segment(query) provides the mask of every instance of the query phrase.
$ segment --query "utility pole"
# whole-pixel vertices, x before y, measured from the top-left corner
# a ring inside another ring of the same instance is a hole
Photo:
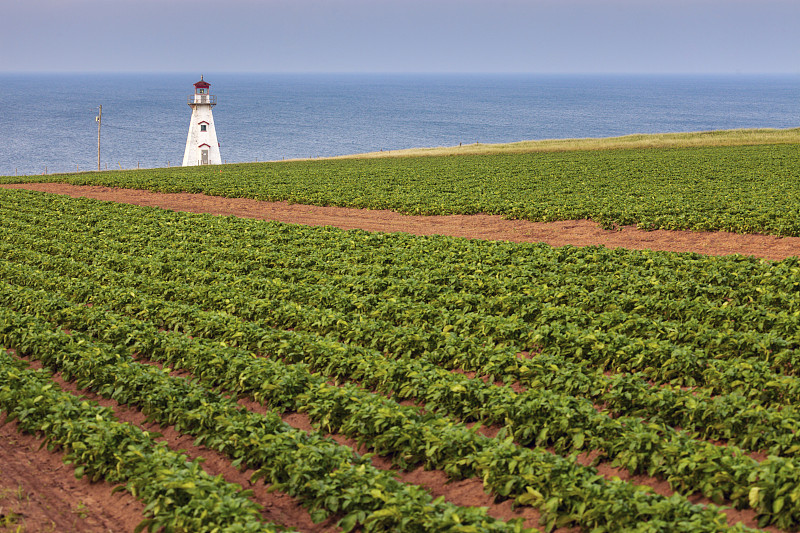
[[[100,155],[100,144],[101,126],[102,108],[102,104],[99,108],[99,112],[97,118],[96,116],[97,126],[97,170],[99,171],[101,170]]]

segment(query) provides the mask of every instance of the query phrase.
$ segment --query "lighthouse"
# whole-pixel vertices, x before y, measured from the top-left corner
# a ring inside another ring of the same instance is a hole
[[[194,94],[188,96],[188,105],[192,108],[192,112],[182,166],[190,166],[214,164],[221,164],[221,159],[212,112],[212,108],[216,105],[216,96],[210,94],[210,84],[204,81],[202,74],[200,81],[194,84],[195,89]]]

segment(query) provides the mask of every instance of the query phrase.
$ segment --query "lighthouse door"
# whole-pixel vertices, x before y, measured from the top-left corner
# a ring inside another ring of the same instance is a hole
[[[209,164],[208,150],[207,149],[203,149],[202,151],[201,149],[201,164],[205,165]]]

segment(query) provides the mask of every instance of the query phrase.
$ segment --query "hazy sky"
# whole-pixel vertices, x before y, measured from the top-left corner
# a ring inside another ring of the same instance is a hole
[[[0,71],[307,72],[517,72],[552,73],[800,73],[800,0],[253,0],[0,0]]]

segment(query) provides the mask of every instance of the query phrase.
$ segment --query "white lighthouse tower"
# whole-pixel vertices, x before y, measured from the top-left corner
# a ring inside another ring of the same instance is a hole
[[[201,74],[201,80],[194,84],[195,92],[188,99],[188,104],[192,109],[192,113],[182,166],[190,166],[214,164],[221,164],[221,159],[212,112],[212,107],[216,105],[216,96],[210,95],[210,85],[204,81]]]

